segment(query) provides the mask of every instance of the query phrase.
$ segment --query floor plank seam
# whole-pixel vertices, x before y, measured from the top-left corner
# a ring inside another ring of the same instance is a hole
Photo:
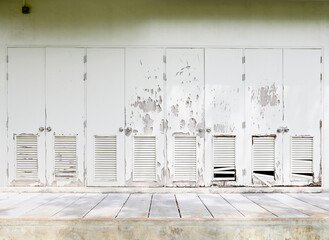
[[[221,194],[217,194],[221,197],[223,197],[221,198],[225,200],[223,201],[225,201],[230,205],[237,211],[242,215],[240,216],[246,217],[243,213],[232,204],[223,196]]]
[[[176,195],[175,193],[174,195],[176,204],[179,215],[180,218],[182,218],[181,212],[180,209]]]
[[[99,202],[88,211],[82,216],[82,218],[86,218],[84,217],[88,214],[102,202],[109,194],[106,194]]]
[[[213,219],[214,217],[214,216],[211,212],[210,210],[203,201],[200,197],[198,193],[197,196],[205,207],[208,211],[212,217]]]
[[[322,208],[321,206],[315,205],[302,199],[300,199],[296,197],[292,196],[288,194],[284,194],[291,197],[297,200],[301,201],[314,207],[316,207],[327,212],[328,212],[329,215],[329,210]]]
[[[114,218],[117,218],[124,206],[125,206],[131,195],[131,193],[130,193],[127,198],[126,200],[118,212],[115,216]]]
[[[55,198],[48,201],[30,210],[24,213],[23,214],[23,215],[27,214],[32,211],[46,204],[48,204],[48,203],[53,201],[63,196],[65,194],[60,194],[59,196],[55,197]]]
[[[280,217],[279,216],[272,212],[268,209],[261,205],[251,199],[246,195],[243,194],[242,196],[243,196],[252,202],[256,205],[260,207],[266,211],[267,212],[268,212],[276,217]]]
[[[149,207],[147,218],[149,218],[152,204],[153,196],[153,195],[152,193]]]
[[[86,195],[87,194],[84,194],[78,198],[74,201],[60,210],[52,215],[51,218],[55,216],[57,214],[63,210],[67,208],[73,204]]]

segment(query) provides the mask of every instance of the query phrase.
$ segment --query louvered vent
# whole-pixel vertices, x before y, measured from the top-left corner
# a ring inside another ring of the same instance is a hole
[[[33,135],[28,135],[24,136],[16,136],[16,179],[19,180],[37,180],[38,178],[38,153],[37,140],[37,136]]]
[[[313,137],[292,137],[291,140],[291,160],[292,174],[295,176],[308,178],[312,178],[313,174]]]
[[[134,152],[133,171],[133,181],[156,181],[156,140],[155,136],[134,136],[134,147],[133,154]]]
[[[77,172],[76,140],[76,136],[55,136],[55,178],[58,180],[76,180]]]
[[[274,176],[274,172],[275,152],[275,137],[271,137],[268,136],[264,137],[253,137],[253,173]]]
[[[174,180],[177,181],[196,181],[196,137],[192,136],[175,136],[174,139]]]
[[[236,173],[235,162],[235,137],[233,136],[224,137],[218,136],[214,136],[213,139],[213,146],[214,176],[214,180],[235,180]]]
[[[116,136],[95,136],[95,181],[116,181],[117,179],[117,155]]]

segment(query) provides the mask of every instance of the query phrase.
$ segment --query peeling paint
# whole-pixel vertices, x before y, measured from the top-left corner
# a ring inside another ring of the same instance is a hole
[[[180,122],[180,129],[181,129],[185,128],[185,124],[186,124],[184,119],[183,118]]]
[[[154,120],[152,120],[149,114],[146,114],[144,118],[143,116],[143,118],[144,132],[145,134],[149,135],[153,133],[153,124]]]
[[[197,122],[195,118],[190,118],[187,126],[190,132],[194,132],[196,127]]]
[[[171,108],[171,112],[172,112],[174,116],[178,117],[179,113],[179,108],[178,110],[179,105],[177,103],[176,105],[172,105]]]

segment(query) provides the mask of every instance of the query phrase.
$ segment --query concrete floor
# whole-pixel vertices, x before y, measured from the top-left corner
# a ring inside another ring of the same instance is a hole
[[[67,240],[108,239],[171,239],[272,239],[329,239],[329,193],[247,193],[243,194],[231,193],[216,194],[194,193],[161,194],[141,193],[18,193],[0,193],[0,239],[63,239]]]

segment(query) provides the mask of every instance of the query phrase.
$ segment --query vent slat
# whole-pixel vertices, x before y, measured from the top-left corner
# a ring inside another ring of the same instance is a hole
[[[133,181],[156,181],[156,140],[155,136],[134,136],[133,144],[134,146],[133,155]]]
[[[235,163],[236,159],[235,146],[235,136],[214,136],[213,139],[213,179],[216,180],[235,180],[235,172],[236,168]]]
[[[253,171],[262,172],[274,172],[275,152],[275,137],[271,137],[265,136],[267,137],[253,137],[253,148],[252,152],[253,158]]]
[[[16,179],[19,180],[33,180],[37,181],[38,179],[38,150],[37,145],[38,137],[34,135],[32,136],[16,136]]]
[[[95,181],[101,181],[106,182],[117,181],[117,137],[115,136],[95,136],[95,169],[94,167],[95,173]]]
[[[196,137],[192,136],[175,136],[174,139],[174,180],[177,181],[196,181]]]
[[[77,167],[76,144],[76,136],[55,136],[55,178],[59,180],[76,180],[77,176]]]
[[[311,179],[312,179],[313,169],[313,137],[301,137],[295,136],[291,138],[291,159],[292,175],[308,175],[307,177]]]

